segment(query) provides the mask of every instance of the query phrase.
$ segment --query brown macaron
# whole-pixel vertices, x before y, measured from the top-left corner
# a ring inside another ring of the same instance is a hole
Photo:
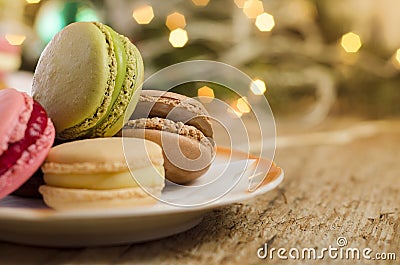
[[[175,183],[182,184],[189,182],[203,175],[209,169],[215,153],[214,143],[212,138],[213,134],[213,130],[206,110],[202,104],[194,99],[185,96],[170,92],[151,90],[143,90],[139,100],[139,102],[131,119],[124,127],[122,135],[128,137],[144,138],[155,142],[161,146],[163,150],[164,158],[165,177],[169,180]]]
[[[194,99],[177,93],[155,90],[142,90],[140,95],[139,102],[136,107],[130,119],[149,118],[156,117],[168,119],[177,122],[181,122],[193,126],[202,131],[203,134],[207,137],[213,137],[213,131],[207,110],[204,107],[200,102]]]

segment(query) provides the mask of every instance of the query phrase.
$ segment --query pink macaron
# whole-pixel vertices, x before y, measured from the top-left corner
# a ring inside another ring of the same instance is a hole
[[[17,189],[30,178],[41,165],[45,159],[53,143],[55,135],[55,130],[53,125],[42,106],[26,94],[19,92],[14,89],[8,89],[0,90],[0,127],[0,199],[11,193]]]

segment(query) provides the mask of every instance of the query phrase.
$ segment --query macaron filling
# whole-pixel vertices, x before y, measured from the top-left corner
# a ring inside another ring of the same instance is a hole
[[[9,144],[8,148],[0,157],[0,175],[1,175],[8,171],[20,158],[25,150],[27,150],[29,146],[33,145],[43,134],[47,126],[48,120],[47,115],[45,111],[41,105],[35,101],[33,101],[33,108],[29,119],[27,124],[27,128],[25,131],[24,138],[17,142]]]
[[[45,172],[44,179],[47,185],[54,187],[68,188],[73,189],[80,189],[103,190],[140,187],[138,186],[151,187],[160,186],[164,185],[164,169],[162,165],[153,165],[151,166],[118,172],[79,173],[68,173],[62,174]]]
[[[116,58],[117,66],[117,75],[116,75],[114,91],[112,95],[111,107],[109,109],[107,113],[108,115],[114,105],[114,104],[120,94],[124,79],[125,79],[126,73],[126,67],[127,55],[123,44],[120,38],[114,30],[107,26],[105,26],[108,30],[110,34],[113,41],[113,44]]]
[[[120,75],[116,75],[122,79],[122,86],[119,93],[119,96],[113,104],[112,109],[108,114],[108,117],[103,120],[103,122],[98,124],[92,132],[91,136],[95,137],[99,135],[107,137],[114,136],[122,127],[126,121],[125,119],[130,117],[134,110],[139,98],[141,89],[141,83],[143,80],[143,62],[140,54],[136,47],[131,43],[129,39],[121,35],[109,28],[110,35],[116,41],[117,45],[122,45],[120,48],[125,50],[125,68],[124,76]]]
[[[123,85],[124,80],[126,76],[126,68],[127,54],[125,50],[124,46],[120,38],[114,30],[107,26],[98,23],[94,23],[102,32],[107,31],[111,37],[111,39],[112,43],[108,44],[113,46],[115,55],[116,63],[116,75],[114,88],[111,97],[111,101],[109,106],[104,116],[100,119],[96,125],[96,127],[106,122],[108,122],[107,118],[113,109],[115,104],[117,100],[120,95]]]
[[[203,133],[198,129],[194,126],[186,125],[182,122],[175,122],[171,120],[155,117],[151,118],[143,118],[135,120],[130,120],[123,129],[150,129],[159,130],[167,132],[174,133],[184,136],[189,137],[193,139],[204,143],[205,142],[211,145],[207,137],[205,137]]]

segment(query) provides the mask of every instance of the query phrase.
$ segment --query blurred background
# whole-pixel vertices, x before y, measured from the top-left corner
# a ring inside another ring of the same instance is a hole
[[[398,117],[400,113],[400,32],[397,27],[400,23],[400,1],[396,0],[262,0],[173,0],[163,1],[103,0],[83,1],[61,0],[0,0],[0,88],[9,87],[29,90],[36,63],[43,49],[56,32],[74,21],[99,21],[110,25],[117,31],[127,36],[137,45],[143,56],[146,76],[169,65],[188,60],[199,59],[215,60],[232,65],[249,75],[252,80],[247,89],[253,93],[267,98],[277,119],[311,127],[315,126],[332,117],[356,117],[369,120]],[[227,96],[237,116],[250,112],[245,98]],[[225,92],[216,88],[211,84],[195,84],[198,95],[213,97]]]

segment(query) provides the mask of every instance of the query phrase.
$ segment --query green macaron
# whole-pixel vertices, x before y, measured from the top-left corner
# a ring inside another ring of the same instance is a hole
[[[97,22],[76,22],[66,27],[55,36],[43,51],[35,71],[33,83],[33,98],[43,105],[56,128],[57,138],[65,140],[70,139],[104,137],[112,136],[118,132],[124,124],[124,117],[130,117],[138,100],[143,82],[143,60],[137,48],[131,43],[129,39],[119,34],[109,27]]]

